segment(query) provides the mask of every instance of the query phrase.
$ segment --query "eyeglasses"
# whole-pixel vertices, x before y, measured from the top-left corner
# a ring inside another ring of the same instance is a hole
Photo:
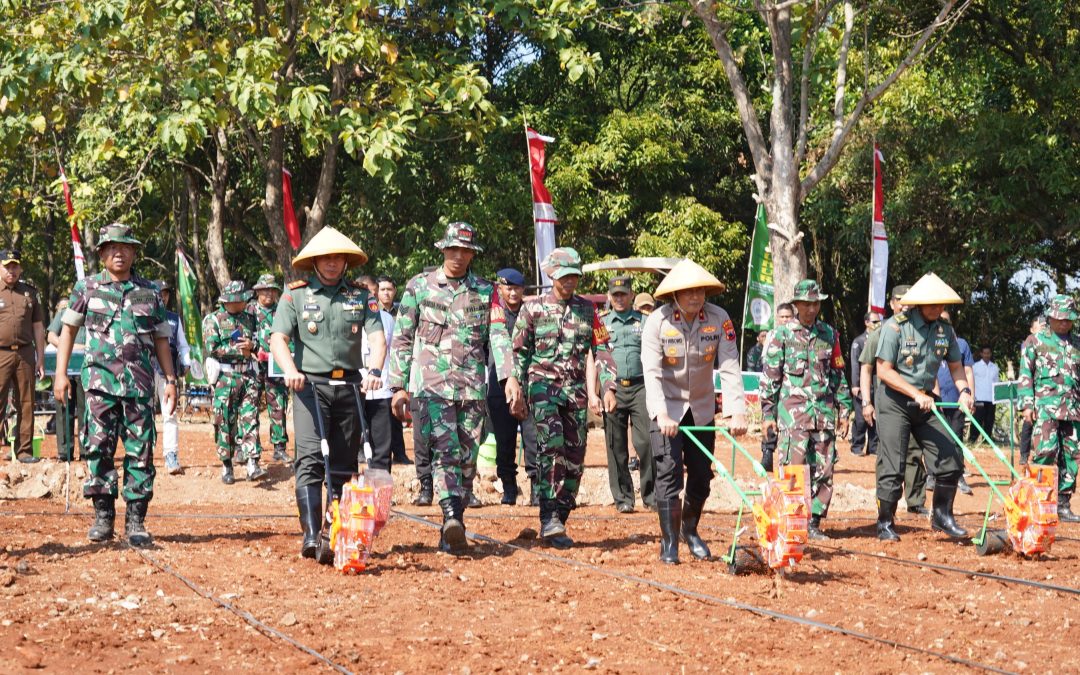
[[[883,322],[880,320],[871,320],[867,322],[871,324],[879,324]]]

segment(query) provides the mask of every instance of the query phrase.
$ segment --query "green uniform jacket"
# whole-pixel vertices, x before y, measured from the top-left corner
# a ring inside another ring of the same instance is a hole
[[[838,407],[842,408],[845,416],[853,412],[852,398],[846,378],[844,361],[837,331],[827,323],[818,320],[809,328],[796,320],[775,328],[769,335],[763,351],[763,374],[759,393],[764,421],[776,421],[780,429],[794,428],[816,430],[830,430],[835,428]]]
[[[247,360],[231,338],[234,330],[240,330],[240,337],[250,339],[254,345],[257,340],[257,319],[250,306],[235,314],[228,313],[222,305],[218,310],[206,316],[202,324],[202,332],[206,354],[224,364],[239,366],[254,363],[255,353],[254,348]]]
[[[896,314],[879,327],[880,336],[875,357],[892,364],[905,381],[927,394],[933,390],[941,360],[951,363],[959,362],[961,358],[960,352],[953,327],[947,322],[939,319],[932,322],[926,322],[918,307]]]
[[[271,333],[282,333],[290,339],[295,349],[294,363],[302,373],[327,374],[338,369],[356,371],[364,367],[362,351],[361,329],[368,333],[383,332],[377,301],[365,287],[343,279],[334,286],[325,286],[314,274],[306,280],[292,282],[277,305]]]
[[[1080,339],[1071,334],[1062,337],[1054,333],[1048,326],[1025,342],[1021,355],[1018,388],[1020,410],[1034,409],[1041,418],[1074,421],[1080,420]]]
[[[493,359],[498,380],[505,380],[510,374],[510,339],[506,328],[505,317],[494,285],[470,272],[454,287],[441,266],[431,272],[414,276],[407,284],[398,308],[388,377],[390,388],[404,388],[409,384],[411,392],[421,396],[460,401],[485,399],[487,394],[487,363],[489,352]]]
[[[608,346],[615,364],[615,377],[620,378],[639,378],[643,376],[641,353],[644,316],[638,310],[629,310],[622,313],[611,311],[601,315],[602,320],[608,331]]]

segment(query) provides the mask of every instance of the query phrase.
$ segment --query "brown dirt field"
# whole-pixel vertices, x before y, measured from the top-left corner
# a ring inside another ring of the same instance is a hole
[[[156,539],[148,556],[220,599],[354,672],[669,672],[690,671],[944,673],[966,669],[942,659],[753,614],[720,603],[734,601],[818,621],[1012,671],[1075,672],[1077,659],[1068,646],[1078,639],[1075,595],[888,562],[876,553],[1080,588],[1080,526],[1061,525],[1053,552],[1039,561],[1008,554],[979,558],[970,545],[957,544],[931,533],[924,519],[900,516],[901,544],[885,546],[872,537],[873,457],[852,457],[842,443],[834,515],[826,523],[833,540],[809,551],[794,573],[781,577],[759,571],[732,577],[723,561],[692,562],[684,545],[679,567],[657,562],[658,528],[654,514],[616,515],[607,492],[602,434],[590,434],[586,506],[574,512],[567,528],[578,544],[566,553],[540,547],[535,540],[536,511],[525,506],[489,506],[466,513],[467,529],[515,546],[473,541],[468,555],[458,558],[435,552],[438,529],[402,516],[394,516],[378,540],[371,568],[360,576],[345,576],[297,556],[299,533],[288,470],[272,464],[270,480],[227,487],[219,483],[208,424],[184,424],[181,429],[183,476],[159,475],[148,524]],[[49,461],[29,467],[0,464],[0,483],[11,493],[48,491],[48,496],[6,499],[0,506],[0,525],[5,533],[0,574],[0,672],[59,671],[120,672],[329,671],[329,667],[278,636],[268,637],[122,544],[92,545],[85,540],[90,508],[79,492],[81,465],[71,465],[70,503],[66,498],[67,467]],[[731,537],[735,517],[721,494],[703,520],[702,533],[718,555]],[[412,507],[412,467],[395,468],[397,509],[438,523],[438,508]],[[957,513],[974,528],[986,503],[985,481],[969,478],[977,496],[958,498]],[[690,598],[656,584],[666,584],[709,597]],[[45,455],[55,458],[54,437],[46,437]]]

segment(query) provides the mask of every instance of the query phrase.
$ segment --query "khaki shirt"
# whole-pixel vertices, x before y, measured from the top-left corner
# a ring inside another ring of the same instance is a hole
[[[877,359],[891,363],[905,381],[924,392],[932,392],[937,376],[937,372],[942,360],[952,363],[959,362],[961,357],[954,330],[950,324],[941,320],[926,322],[919,307],[915,307],[890,317],[878,330],[880,337],[875,355]]]
[[[44,322],[43,311],[34,288],[20,280],[10,287],[0,279],[0,347],[9,350],[13,347],[26,347],[33,346],[35,342],[33,324]]]
[[[658,308],[647,318],[642,337],[642,361],[645,383],[647,408],[650,418],[657,419],[661,412],[680,422],[688,409],[692,410],[695,424],[703,426],[711,425],[715,414],[714,367],[721,372],[724,417],[746,413],[746,408],[735,329],[726,311],[707,302],[697,317],[688,323],[671,303]]]

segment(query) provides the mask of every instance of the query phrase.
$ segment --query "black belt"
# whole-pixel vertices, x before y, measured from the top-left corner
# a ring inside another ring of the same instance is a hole
[[[644,376],[639,376],[632,378],[621,378],[617,379],[618,385],[626,387],[642,384],[644,380]]]
[[[0,347],[1,350],[17,351],[28,345],[20,345],[16,344],[14,345],[8,345]]]

